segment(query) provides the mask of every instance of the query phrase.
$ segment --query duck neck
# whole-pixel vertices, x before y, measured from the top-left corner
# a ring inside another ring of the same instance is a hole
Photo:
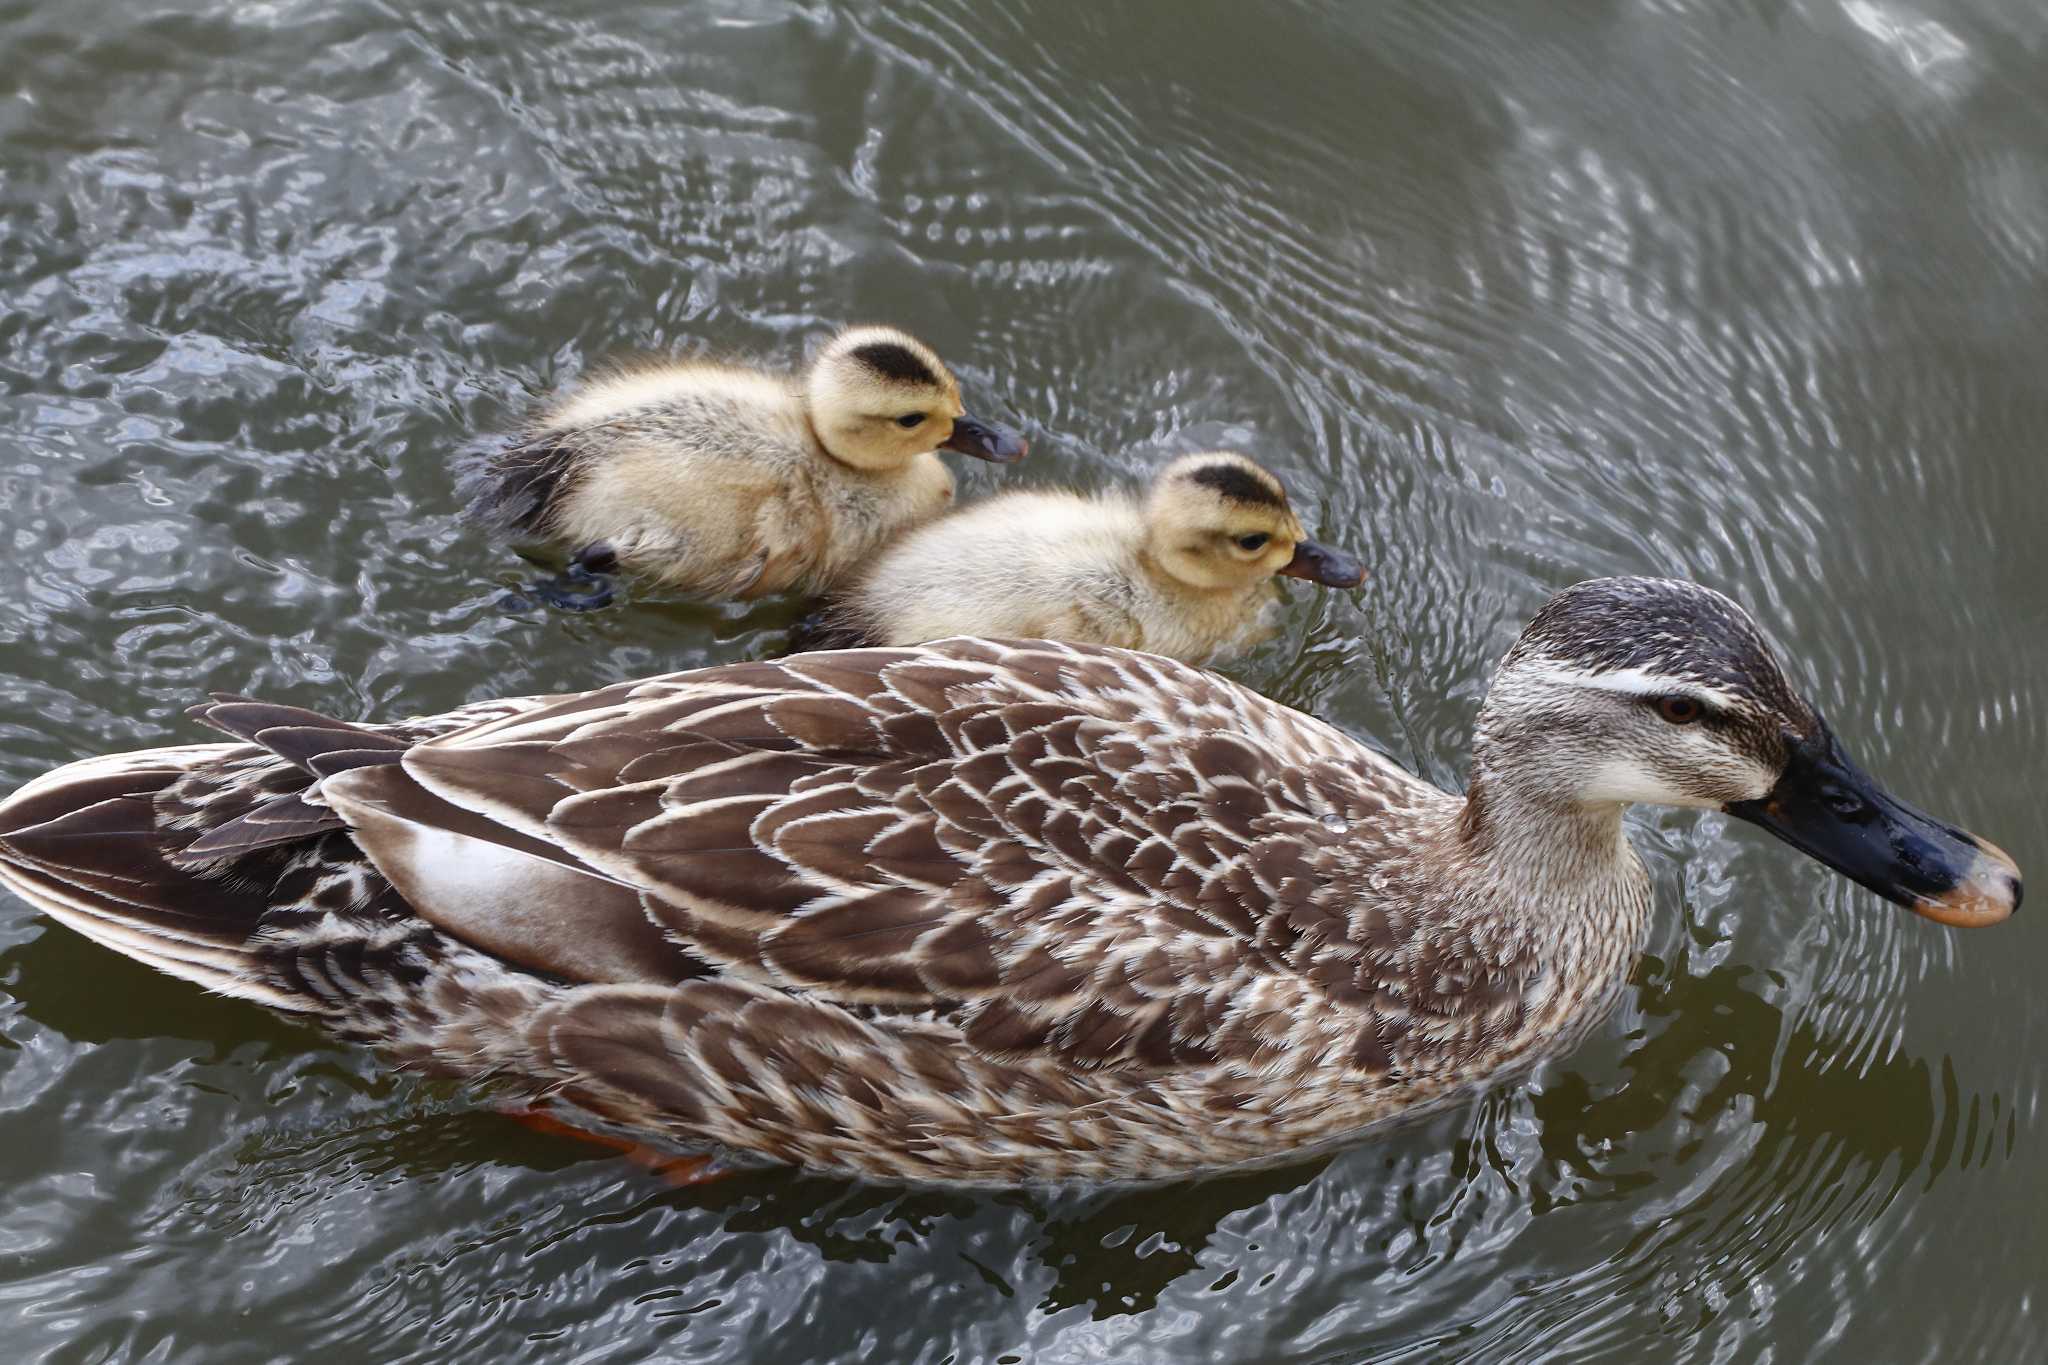
[[[1580,800],[1575,794],[1579,775],[1540,735],[1532,738],[1483,707],[1474,738],[1472,771],[1467,794],[1458,812],[1455,836],[1467,866],[1484,869],[1489,881],[1523,901],[1522,914],[1540,917],[1605,915],[1608,907],[1626,903],[1638,915],[1648,907],[1648,879],[1623,830],[1623,802]]]
[[[1560,1020],[1615,987],[1641,943],[1652,899],[1647,874],[1624,834],[1621,804],[1573,802],[1476,762],[1465,800],[1452,809],[1444,843],[1448,852],[1447,903],[1461,908],[1463,928],[1478,948],[1505,963],[1542,961],[1553,986]]]
[[[817,451],[823,455],[828,464],[844,470],[859,473],[869,473],[873,472],[835,449],[818,423],[815,413],[806,402],[803,407],[803,418],[806,428]]]
[[[1635,866],[1635,858],[1624,833],[1621,803],[1576,801],[1476,763],[1458,818],[1458,840],[1474,858],[1483,859],[1499,878],[1533,889],[1582,888]]]
[[[1137,563],[1162,596],[1192,602],[1229,602],[1238,595],[1238,589],[1193,583],[1170,572],[1149,543],[1141,544],[1136,555]]]

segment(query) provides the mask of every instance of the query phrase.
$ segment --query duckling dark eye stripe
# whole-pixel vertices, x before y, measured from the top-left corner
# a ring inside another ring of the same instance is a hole
[[[895,342],[871,342],[855,348],[851,353],[852,357],[878,376],[897,382],[938,386],[940,381],[929,365],[906,346]]]
[[[1286,507],[1285,495],[1239,465],[1227,462],[1196,467],[1186,476],[1193,482],[1212,489],[1228,499],[1244,503],[1276,507]]]

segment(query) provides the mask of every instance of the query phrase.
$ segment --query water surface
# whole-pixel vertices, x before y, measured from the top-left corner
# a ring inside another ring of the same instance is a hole
[[[1295,591],[1286,634],[1232,671],[1454,784],[1490,665],[1549,590],[1594,573],[1667,572],[1705,579],[1751,604],[1852,748],[1906,796],[1996,839],[2037,872],[2048,852],[2041,778],[2048,616],[2041,342],[2048,331],[2048,12],[2032,0],[1482,4],[593,4],[0,1],[0,787],[81,755],[197,736],[180,709],[210,688],[251,692],[361,718],[769,653],[794,612],[639,601],[593,617],[509,616],[496,603],[523,566],[456,520],[446,462],[468,440],[608,358],[709,347],[788,358],[844,320],[896,321],[955,361],[972,404],[1028,428],[1029,465],[963,470],[968,495],[1011,481],[1126,482],[1181,448],[1238,443],[1285,474],[1319,537],[1366,552],[1374,575],[1357,597]],[[1631,827],[1658,879],[1657,924],[1619,1012],[1580,1050],[1520,1083],[1312,1166],[1158,1190],[1024,1194],[905,1192],[777,1173],[681,1192],[576,1144],[531,1134],[248,1006],[204,997],[0,902],[0,1332],[9,1359],[672,1359],[1066,1360],[2023,1359],[2043,1352],[2040,921],[1962,935],[1912,919],[1721,817],[1646,812]]]

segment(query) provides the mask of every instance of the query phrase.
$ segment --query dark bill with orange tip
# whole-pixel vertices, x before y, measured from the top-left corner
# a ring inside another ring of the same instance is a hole
[[[2021,904],[2023,889],[2019,868],[2003,850],[1963,830],[1928,816],[1887,793],[1849,758],[1824,720],[1814,735],[1798,743],[1775,788],[1761,800],[1728,804],[1726,812],[1759,826],[1868,889],[1927,918],[1950,926],[1977,927],[2006,920]]]
[[[1029,447],[1021,435],[1010,429],[963,415],[954,419],[952,432],[939,448],[966,454],[995,463],[1011,463],[1023,459]]]
[[[1357,558],[1345,552],[1307,540],[1297,542],[1293,558],[1278,573],[1344,589],[1359,587],[1366,577],[1365,568]]]

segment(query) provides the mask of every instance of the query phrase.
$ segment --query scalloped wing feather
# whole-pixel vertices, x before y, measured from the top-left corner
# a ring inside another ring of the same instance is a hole
[[[584,694],[483,704],[425,720],[361,727],[237,698],[215,703],[212,718],[256,740],[73,764],[6,803],[9,877],[35,901],[124,952],[221,989],[320,1014],[329,1026],[421,1064],[519,1075],[624,1121],[812,1164],[893,1176],[967,1180],[1160,1174],[1266,1160],[1412,1107],[1489,1072],[1559,1025],[1526,943],[1476,942],[1436,899],[1445,891],[1415,834],[1457,804],[1339,733],[1193,667],[1122,651],[1038,642],[955,640],[917,650],[856,650],[623,683]],[[250,837],[194,869],[177,852],[237,824]],[[309,831],[293,843],[264,844],[272,813]]]
[[[1293,972],[1278,954],[1339,930],[1331,911],[1311,908],[1329,787],[1384,809],[1372,791],[1441,797],[1345,738],[1212,675],[1158,658],[1075,646],[959,641],[920,651],[856,650],[620,685],[414,747],[403,770],[422,790],[641,893],[646,911],[687,954],[734,978],[844,1007],[933,1014],[990,1056],[1089,1067],[1261,1064],[1291,1045],[1278,1023],[1295,1004],[1250,1009],[1245,1003]],[[373,828],[358,833],[379,864],[392,855]]]

